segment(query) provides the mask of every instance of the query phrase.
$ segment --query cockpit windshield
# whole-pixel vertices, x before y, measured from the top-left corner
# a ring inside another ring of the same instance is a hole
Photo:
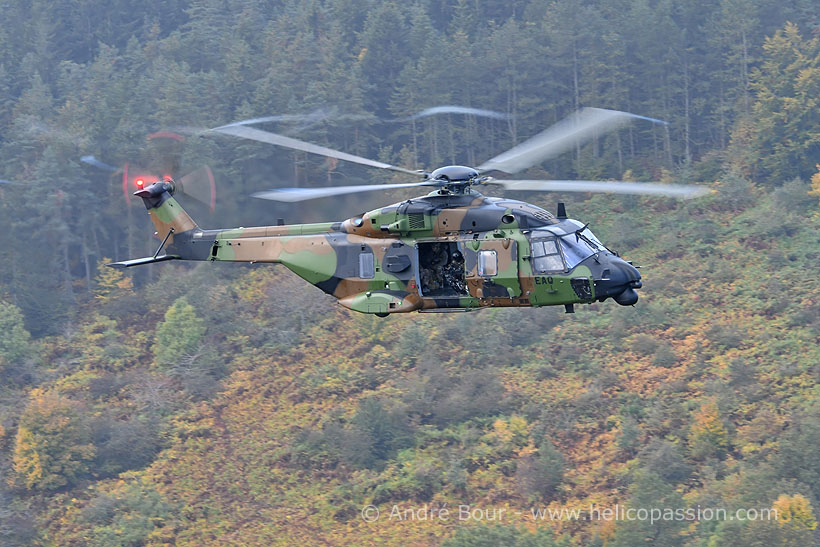
[[[574,234],[572,234],[559,238],[559,239],[568,267],[571,269],[578,265],[582,261],[597,252],[592,249],[591,246],[582,240],[576,241]]]
[[[586,226],[575,220],[571,220],[567,221],[578,227],[581,231],[579,234],[579,239],[586,242],[595,252],[606,251],[607,249],[595,235]]]
[[[555,226],[548,228],[536,229],[531,232],[531,244],[533,267],[536,272],[543,273],[571,270],[581,262],[594,254],[606,251],[606,248],[590,230],[576,221],[569,221],[572,225],[569,230],[563,230]],[[577,226],[577,231],[571,228]]]

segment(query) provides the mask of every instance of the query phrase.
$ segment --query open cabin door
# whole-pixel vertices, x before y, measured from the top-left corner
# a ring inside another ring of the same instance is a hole
[[[518,267],[517,242],[511,238],[485,240],[466,240],[462,242],[465,256],[465,274],[467,289],[470,296],[483,299],[490,298],[513,298],[521,295]]]

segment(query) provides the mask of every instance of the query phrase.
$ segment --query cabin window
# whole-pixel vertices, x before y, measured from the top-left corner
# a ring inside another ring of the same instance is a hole
[[[359,255],[359,278],[372,279],[375,275],[375,267],[374,254],[371,252],[366,252]]]
[[[478,275],[482,277],[495,276],[498,272],[498,263],[496,250],[485,250],[478,253]]]
[[[531,243],[531,248],[533,269],[539,273],[557,272],[566,270],[559,248],[555,239],[544,239],[542,240],[533,240]]]

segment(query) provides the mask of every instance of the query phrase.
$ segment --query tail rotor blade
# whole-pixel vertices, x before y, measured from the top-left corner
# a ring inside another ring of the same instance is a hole
[[[208,166],[203,166],[187,174],[176,181],[176,186],[185,194],[200,202],[209,206],[211,213],[215,208],[215,182],[213,174],[211,170]]]

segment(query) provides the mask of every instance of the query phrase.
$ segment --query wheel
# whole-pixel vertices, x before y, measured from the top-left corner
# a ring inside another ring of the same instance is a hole
[[[381,312],[379,313],[375,313],[376,316],[382,318],[384,318],[388,316],[390,314],[386,312]]]

